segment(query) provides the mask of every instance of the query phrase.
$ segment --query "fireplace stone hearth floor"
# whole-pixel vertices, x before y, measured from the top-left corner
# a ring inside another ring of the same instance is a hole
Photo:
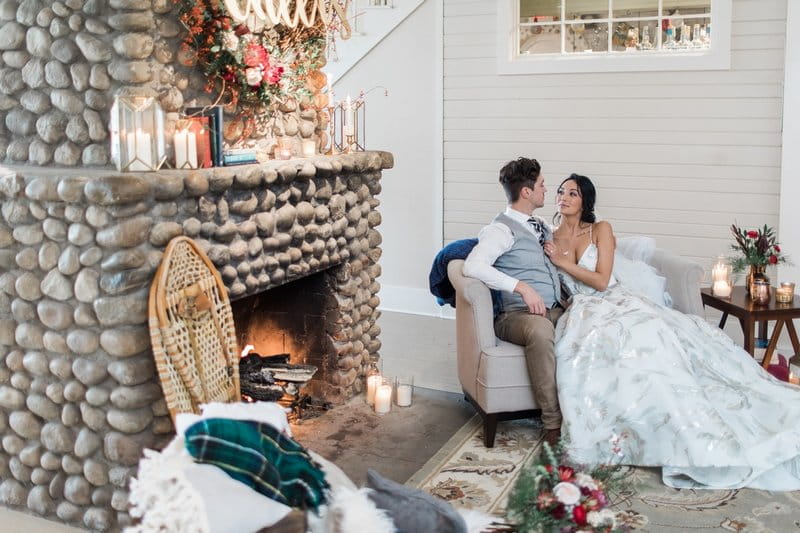
[[[355,397],[348,402],[329,411],[320,417],[305,420],[293,426],[294,436],[299,442],[337,464],[359,487],[365,483],[367,469],[372,468],[385,477],[403,483],[431,458],[449,438],[474,415],[474,411],[459,394],[416,388],[412,406],[400,409],[393,405],[391,413],[381,416],[377,415],[365,404],[363,395]],[[16,531],[30,533],[76,533],[86,531],[0,507],[0,531]]]

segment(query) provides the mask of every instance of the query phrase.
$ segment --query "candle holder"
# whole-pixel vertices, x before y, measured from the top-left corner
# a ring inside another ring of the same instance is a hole
[[[164,114],[155,92],[148,89],[137,88],[122,90],[115,96],[110,115],[111,157],[118,171],[156,171],[163,165],[166,159],[164,132]]]
[[[303,139],[301,142],[301,150],[303,157],[312,157],[316,155],[316,141],[313,139]]]
[[[792,303],[794,298],[795,283],[791,282],[782,282],[775,292],[775,298],[777,303]]]
[[[377,388],[382,382],[382,378],[380,370],[378,366],[378,357],[372,354],[366,371],[366,403],[371,406],[374,405],[375,392]]]
[[[381,384],[375,389],[375,401],[374,405],[375,413],[381,415],[388,413],[391,409],[392,397],[392,381],[385,377],[381,380]]]
[[[768,305],[770,301],[770,285],[768,281],[758,279],[753,282],[753,290],[751,297],[754,304],[759,305]]]
[[[732,291],[732,281],[731,277],[732,269],[730,264],[724,256],[719,256],[717,261],[712,268],[712,295],[723,298],[729,298]]]
[[[366,115],[364,94],[354,100],[349,96],[344,100],[333,105],[331,119],[331,148],[334,153],[346,153],[365,150],[365,125]]]
[[[413,376],[397,376],[395,382],[395,401],[397,406],[402,407],[408,407],[412,405],[413,387]]]
[[[275,155],[276,159],[285,160],[290,160],[293,156],[293,138],[288,136],[283,136],[277,139],[277,143],[275,149]]]
[[[186,120],[179,120],[176,124],[176,130],[173,136],[174,168],[179,169],[199,169],[197,134],[192,130],[190,121]]]

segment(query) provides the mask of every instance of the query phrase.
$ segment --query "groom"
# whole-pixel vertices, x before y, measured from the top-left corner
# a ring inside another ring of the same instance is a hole
[[[494,321],[495,331],[500,339],[523,346],[536,400],[541,409],[546,441],[553,446],[559,441],[562,418],[559,407],[555,376],[554,325],[563,312],[557,269],[543,251],[544,242],[552,239],[552,232],[547,224],[532,212],[544,205],[546,189],[538,160],[521,157],[508,163],[500,170],[499,179],[509,202],[508,207],[479,232],[479,241],[465,261],[464,275],[479,279],[491,288],[502,292],[501,311]]]

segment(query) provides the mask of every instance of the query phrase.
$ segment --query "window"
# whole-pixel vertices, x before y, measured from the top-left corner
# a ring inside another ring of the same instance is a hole
[[[582,72],[605,71],[709,69],[727,69],[730,64],[730,38],[731,0],[621,0],[499,0],[498,27],[503,38],[499,40],[499,69],[501,74],[544,72]]]

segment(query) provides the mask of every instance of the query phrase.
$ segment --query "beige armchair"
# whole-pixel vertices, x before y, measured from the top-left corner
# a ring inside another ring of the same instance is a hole
[[[463,276],[463,260],[452,260],[448,265],[448,277],[456,292],[456,339],[458,374],[465,395],[484,419],[484,443],[486,447],[493,447],[498,421],[530,417],[535,415],[537,409],[522,346],[499,340],[495,335],[493,323],[493,310],[490,291],[481,281]],[[697,263],[656,248],[649,262],[667,281],[666,287],[673,300],[673,307],[685,313],[703,315],[703,308],[700,293],[700,284],[704,272]]]

